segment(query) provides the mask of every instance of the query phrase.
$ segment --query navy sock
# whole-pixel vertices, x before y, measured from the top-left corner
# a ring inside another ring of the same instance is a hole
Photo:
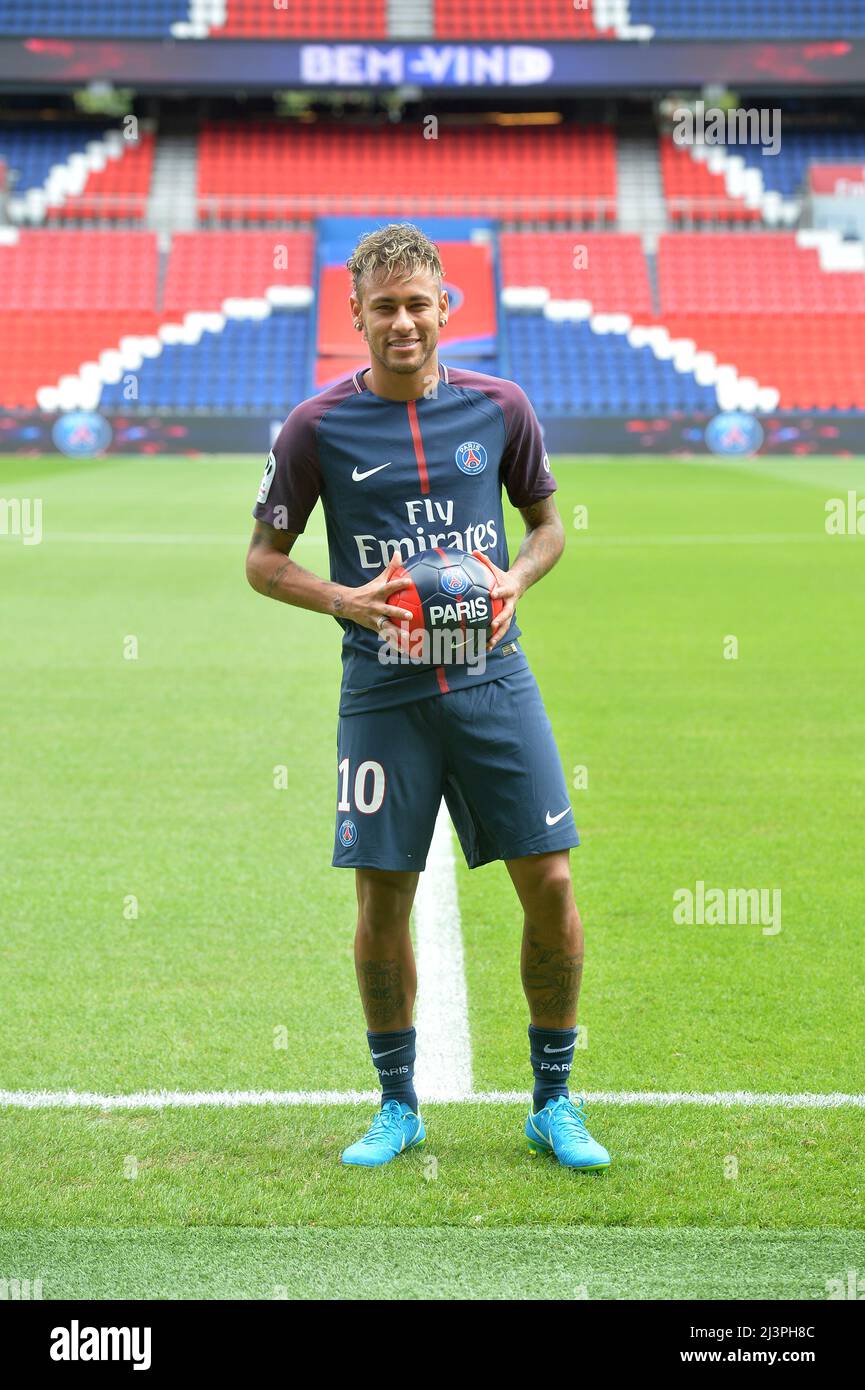
[[[366,1032],[373,1064],[378,1072],[382,1090],[382,1106],[391,1099],[407,1103],[413,1111],[417,1112],[418,1101],[413,1082],[416,1042],[416,1032],[414,1026],[403,1030],[387,1032]]]
[[[530,1024],[528,1029],[531,1061],[534,1077],[533,1108],[535,1112],[543,1108],[548,1101],[559,1095],[569,1096],[568,1083],[572,1065],[577,1032],[576,1028],[559,1029],[543,1028]]]

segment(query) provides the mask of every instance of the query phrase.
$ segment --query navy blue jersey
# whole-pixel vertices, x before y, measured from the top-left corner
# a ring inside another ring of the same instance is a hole
[[[377,396],[364,385],[364,369],[298,405],[285,422],[268,459],[253,516],[280,530],[301,534],[319,497],[325,513],[331,581],[356,588],[382,572],[394,555],[404,559],[425,549],[454,547],[482,551],[503,571],[510,567],[502,507],[502,488],[515,508],[526,507],[556,491],[536,414],[524,392],[514,383],[480,373],[441,365],[434,394],[404,403]],[[470,664],[426,665],[381,663],[382,640],[375,632],[339,619],[344,631],[341,715],[385,707],[496,679],[526,666],[515,619],[480,671]]]

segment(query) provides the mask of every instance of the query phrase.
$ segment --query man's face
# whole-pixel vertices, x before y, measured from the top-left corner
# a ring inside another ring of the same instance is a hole
[[[383,275],[367,278],[361,286],[362,298],[351,297],[351,307],[355,318],[363,321],[365,333],[371,353],[387,370],[398,373],[414,373],[420,370],[434,352],[439,338],[439,319],[447,314],[447,291],[439,292],[438,280],[428,272],[420,273],[407,280],[398,273],[388,279]]]

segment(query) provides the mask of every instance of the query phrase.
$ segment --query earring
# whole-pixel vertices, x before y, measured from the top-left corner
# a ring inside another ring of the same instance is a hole
[[[447,321],[446,318],[440,318],[439,322],[441,326],[445,326]]]
[[[362,321],[354,321],[354,328],[359,332],[362,328]]]

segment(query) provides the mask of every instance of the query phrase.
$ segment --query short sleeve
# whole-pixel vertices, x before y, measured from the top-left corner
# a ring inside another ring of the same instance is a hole
[[[298,534],[302,532],[321,492],[321,481],[314,419],[304,407],[310,403],[305,402],[288,416],[267,459],[253,515],[276,529]]]
[[[553,493],[558,486],[551,472],[548,455],[544,445],[541,425],[525,392],[514,384],[504,405],[507,432],[500,473],[510,501],[516,507],[525,507]]]

